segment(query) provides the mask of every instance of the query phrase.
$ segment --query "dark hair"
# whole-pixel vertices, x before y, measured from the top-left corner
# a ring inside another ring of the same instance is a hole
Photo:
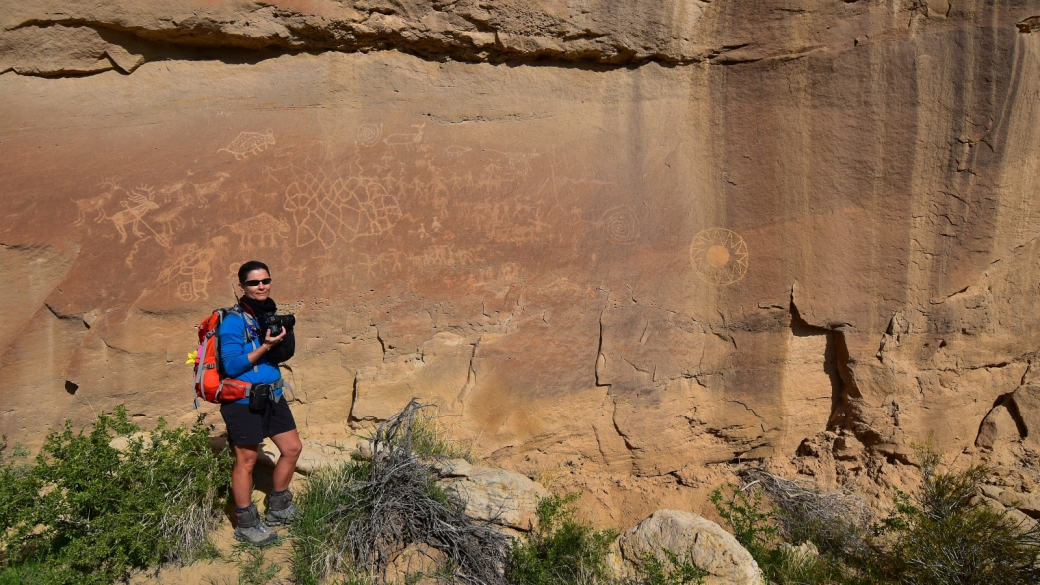
[[[252,260],[242,264],[238,271],[238,275],[239,283],[244,283],[249,273],[255,270],[262,270],[267,271],[270,275],[270,271],[267,265],[262,262],[256,260]]]

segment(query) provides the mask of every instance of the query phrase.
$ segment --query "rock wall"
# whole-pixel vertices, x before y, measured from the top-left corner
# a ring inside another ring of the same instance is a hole
[[[121,402],[142,418],[191,419],[188,355],[196,324],[210,309],[231,303],[236,266],[255,257],[270,264],[281,309],[298,314],[298,355],[290,362],[301,432],[310,443],[334,446],[358,426],[387,417],[414,396],[438,401],[456,433],[498,464],[584,488],[616,520],[629,523],[713,483],[712,464],[763,457],[838,482],[865,474],[879,482],[928,437],[944,453],[976,450],[1012,466],[1036,460],[1026,423],[1032,401],[1006,397],[1031,380],[1038,347],[1040,80],[1040,1],[813,0],[612,2],[417,0],[174,0],[134,2],[34,0],[0,8],[0,176],[4,177],[0,272],[4,276],[0,433],[33,446],[65,417],[81,423]]]

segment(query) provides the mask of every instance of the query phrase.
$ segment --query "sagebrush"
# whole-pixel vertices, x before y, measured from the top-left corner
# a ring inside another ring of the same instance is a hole
[[[209,429],[199,417],[194,426],[171,428],[161,418],[154,430],[146,434],[130,420],[126,409],[118,406],[112,415],[100,414],[88,432],[74,429],[68,421],[61,430],[50,433],[35,460],[13,456],[0,461],[0,522],[8,529],[0,534],[2,553],[0,581],[20,578],[26,582],[54,584],[110,583],[126,577],[131,570],[191,559],[204,544],[207,531],[218,522],[232,459],[210,450]],[[116,449],[111,443],[115,437],[125,438],[125,449]]]
[[[440,572],[455,582],[479,584],[504,583],[503,570],[508,557],[509,544],[506,536],[490,524],[465,516],[465,504],[456,493],[438,487],[434,460],[449,454],[437,452],[447,444],[432,431],[424,412],[429,408],[413,400],[402,411],[381,424],[369,442],[371,456],[367,459],[358,458],[338,468],[315,475],[301,493],[300,506],[302,513],[293,530],[294,574],[299,583],[316,583],[336,572],[347,573],[351,579],[366,575],[384,581],[391,577],[392,563],[410,546],[427,547],[438,552]]]

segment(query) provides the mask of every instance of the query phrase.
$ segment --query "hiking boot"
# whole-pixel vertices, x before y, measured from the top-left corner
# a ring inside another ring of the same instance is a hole
[[[234,533],[234,538],[239,541],[248,543],[258,547],[265,546],[274,542],[278,537],[277,532],[268,529],[267,525],[260,520],[259,513],[255,504],[251,504],[246,510],[238,515],[238,525]]]
[[[297,513],[297,509],[292,503],[292,494],[289,490],[285,490],[282,494],[273,493],[268,496],[268,510],[266,516],[266,521],[269,526],[279,526],[291,524]]]

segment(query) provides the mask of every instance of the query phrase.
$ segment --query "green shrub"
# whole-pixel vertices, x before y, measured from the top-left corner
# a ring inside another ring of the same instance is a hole
[[[709,500],[732,531],[738,542],[757,560],[765,555],[775,543],[778,531],[773,521],[779,512],[775,507],[763,512],[763,497],[760,490],[755,490],[750,498],[744,491],[731,486],[727,486],[733,494],[729,499],[724,499],[722,488],[716,488],[709,496]]]
[[[99,415],[89,433],[74,430],[71,423],[49,434],[41,451],[31,464],[14,458],[0,463],[0,518],[8,528],[0,537],[0,545],[4,552],[0,582],[12,575],[31,575],[29,581],[40,583],[109,583],[127,576],[132,569],[151,567],[164,562],[190,559],[204,544],[206,531],[219,519],[222,489],[226,486],[231,466],[230,458],[214,454],[209,445],[209,429],[198,419],[193,427],[169,428],[162,419],[149,437],[140,433],[122,406],[111,415]],[[110,445],[114,437],[124,437],[128,444],[122,452]]]
[[[990,585],[1040,583],[1040,527],[1025,528],[1009,515],[986,506],[977,498],[977,487],[990,472],[985,466],[977,465],[962,471],[939,471],[941,460],[932,450],[920,450],[919,455],[923,477],[923,486],[914,498],[899,491],[896,497],[896,512],[883,523],[891,539],[887,547],[887,565],[891,567],[891,576],[900,582],[923,585],[957,583],[983,583]]]
[[[508,580],[515,585],[552,585],[593,583],[603,581],[607,576],[606,556],[616,533],[610,530],[597,531],[590,524],[576,520],[574,504],[579,494],[573,494],[566,496],[552,495],[540,501],[537,510],[538,526],[523,539],[514,544],[507,573]]]
[[[802,537],[822,536],[821,541],[831,543],[836,530],[844,531],[848,526],[822,526],[819,518],[807,513],[814,506],[795,506],[788,510],[772,505],[766,510],[762,491],[756,489],[749,498],[746,491],[729,486],[733,496],[725,500],[721,487],[712,492],[709,499],[739,542],[755,559],[767,583],[782,585],[846,584],[851,585],[866,585],[882,582],[875,576],[869,563],[844,553],[845,548],[837,547],[838,552],[801,556],[791,551],[782,537],[790,537],[791,531],[780,531],[779,526],[795,526],[800,529],[794,533]],[[861,551],[863,547],[848,547],[848,550]]]
[[[690,555],[682,557],[666,549],[662,551],[666,555],[667,563],[651,553],[645,553],[637,578],[629,585],[698,585],[704,583],[704,578],[708,573],[700,568],[691,560]]]

